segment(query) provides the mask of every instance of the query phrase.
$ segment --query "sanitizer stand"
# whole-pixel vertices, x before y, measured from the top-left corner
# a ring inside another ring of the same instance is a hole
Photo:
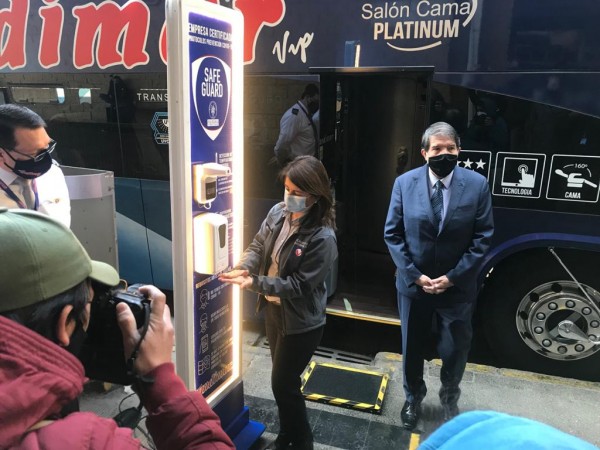
[[[219,282],[218,275],[231,269],[240,256],[242,242],[243,198],[243,18],[239,12],[207,2],[192,0],[168,0],[166,4],[168,57],[169,130],[173,250],[173,269],[177,363],[177,370],[190,389],[200,390],[220,417],[222,425],[238,449],[247,449],[261,436],[265,426],[249,420],[249,410],[244,404],[241,364],[241,312],[239,287]]]

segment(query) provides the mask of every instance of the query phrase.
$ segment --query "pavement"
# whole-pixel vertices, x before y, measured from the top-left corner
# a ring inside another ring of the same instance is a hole
[[[417,428],[411,432],[402,428],[400,413],[404,400],[402,388],[402,356],[395,353],[378,353],[373,360],[354,358],[321,348],[312,360],[358,369],[374,371],[388,374],[389,379],[380,415],[333,405],[307,401],[308,413],[314,436],[316,449],[414,449],[443,423],[441,406],[437,395],[440,385],[439,377],[441,361],[435,360],[425,363],[425,378],[429,393],[422,404],[422,417]],[[598,405],[600,405],[600,384],[480,365],[468,364],[461,387],[463,392],[459,404],[461,412],[473,410],[492,410],[537,420],[599,446],[600,441]],[[260,330],[246,327],[243,334],[243,378],[245,399],[250,411],[250,418],[265,425],[267,430],[251,450],[261,450],[276,436],[278,429],[277,410],[269,384],[271,367],[268,345]],[[86,387],[81,399],[81,409],[95,412],[106,417],[113,417],[119,410],[137,405],[138,401],[128,388],[113,386],[106,389],[97,382]],[[140,426],[135,432],[145,445],[152,446],[142,421]]]

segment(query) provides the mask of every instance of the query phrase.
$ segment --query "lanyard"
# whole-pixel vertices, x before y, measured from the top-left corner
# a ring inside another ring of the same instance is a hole
[[[0,179],[0,187],[7,195],[10,198],[22,209],[29,209],[25,204],[10,188],[4,181]],[[39,199],[37,189],[36,182],[37,181],[33,180],[32,185],[32,189],[34,193],[35,201],[33,210],[37,210],[39,205]]]

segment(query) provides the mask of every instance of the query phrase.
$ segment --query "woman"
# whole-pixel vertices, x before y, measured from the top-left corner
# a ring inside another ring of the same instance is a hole
[[[241,261],[233,271],[221,275],[219,279],[259,293],[259,308],[266,307],[265,324],[273,365],[271,380],[273,393],[278,406],[280,429],[277,439],[269,445],[267,449],[313,449],[313,437],[307,417],[305,402],[300,389],[301,385],[300,376],[320,342],[325,322],[326,294],[325,279],[337,255],[333,202],[326,170],[317,158],[310,156],[301,156],[289,163],[280,173],[285,186],[284,201],[271,209],[254,239],[242,256]]]

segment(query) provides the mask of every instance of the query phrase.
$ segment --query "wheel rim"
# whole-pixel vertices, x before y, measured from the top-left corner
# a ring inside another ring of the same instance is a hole
[[[523,297],[517,309],[516,316],[516,324],[521,339],[532,349],[542,356],[557,360],[574,360],[588,357],[600,350],[600,345],[564,338],[558,334],[558,324],[564,320],[570,320],[590,338],[597,339],[600,335],[600,315],[597,308],[591,307],[585,295],[573,281],[553,281],[536,287]],[[596,304],[600,304],[600,292],[582,283],[582,287]]]

